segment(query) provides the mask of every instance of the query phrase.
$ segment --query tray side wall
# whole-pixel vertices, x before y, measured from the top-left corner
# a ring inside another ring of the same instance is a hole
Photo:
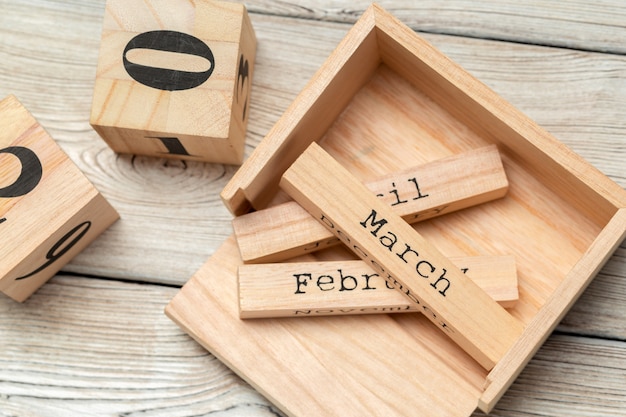
[[[528,326],[522,336],[514,345],[505,356],[488,375],[486,389],[479,401],[479,408],[486,412],[490,412],[499,400],[567,312],[584,291],[626,236],[626,208],[621,208],[610,221],[584,255],[554,292]]]
[[[278,183],[281,175],[310,143],[321,138],[357,92],[370,78],[380,63],[371,10],[368,10],[355,25],[309,82],[255,150],[234,176],[221,193],[222,200],[230,211],[236,215],[244,214],[252,208],[257,209],[265,208],[278,190]]]
[[[580,157],[493,91],[389,14],[379,11],[377,15],[377,37],[382,61],[396,72],[470,128],[486,139],[509,148],[550,188],[599,225],[604,226],[616,212],[616,207],[626,207],[626,194],[624,190]]]

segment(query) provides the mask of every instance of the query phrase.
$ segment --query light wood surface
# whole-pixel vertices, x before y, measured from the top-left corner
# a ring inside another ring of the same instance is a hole
[[[210,414],[263,416],[280,414],[274,407],[165,318],[162,309],[182,285],[231,234],[231,216],[219,200],[219,193],[238,167],[115,155],[88,125],[104,7],[104,1],[4,1],[0,2],[0,95],[16,94],[123,217],[22,306],[8,299],[0,299],[0,381],[0,415],[134,415]],[[622,2],[535,2],[526,4],[490,1],[419,2],[388,1],[380,3],[488,85],[619,184],[626,187],[624,140],[626,136],[626,74],[624,8]],[[626,338],[626,249],[623,243],[499,403],[493,415],[587,416],[598,415],[622,416],[625,410]],[[246,3],[259,41],[245,155],[249,155],[366,7],[360,3],[288,3],[271,1]]]

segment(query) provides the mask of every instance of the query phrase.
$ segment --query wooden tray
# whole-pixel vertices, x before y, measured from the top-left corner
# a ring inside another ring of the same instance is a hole
[[[521,296],[511,313],[525,324],[525,332],[490,373],[484,370],[420,314],[244,320],[238,318],[236,270],[241,261],[234,238],[229,238],[168,305],[165,312],[195,339],[289,415],[469,416],[477,406],[488,413],[626,235],[626,192],[378,6],[369,8],[222,192],[224,202],[236,216],[286,199],[277,186],[281,174],[312,141],[316,141],[364,181],[399,169],[493,143],[498,145],[510,183],[506,198],[418,224],[415,228],[448,256],[515,255]],[[347,255],[341,249],[314,255],[318,259],[336,259]]]

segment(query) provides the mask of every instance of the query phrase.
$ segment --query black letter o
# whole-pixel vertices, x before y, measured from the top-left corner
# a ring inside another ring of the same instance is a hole
[[[17,146],[13,146],[0,149],[0,153],[9,153],[15,155],[19,160],[22,166],[20,175],[13,184],[0,189],[0,197],[9,198],[19,197],[28,193],[36,187],[42,178],[43,170],[41,163],[35,152],[25,147]]]
[[[138,82],[147,86],[162,90],[171,91],[184,90],[194,88],[205,82],[213,72],[215,65],[215,60],[211,49],[201,40],[191,35],[180,32],[164,30],[157,30],[139,34],[129,41],[123,52],[123,65],[129,75]],[[200,72],[193,72],[151,67],[133,63],[128,60],[127,54],[130,50],[139,48],[182,53],[198,56],[207,59],[211,65],[208,70]]]

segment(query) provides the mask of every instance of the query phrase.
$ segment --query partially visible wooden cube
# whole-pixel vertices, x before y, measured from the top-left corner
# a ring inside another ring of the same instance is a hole
[[[0,102],[0,291],[20,302],[27,298],[117,219],[119,215],[31,115],[14,96],[9,96]]]
[[[242,163],[249,108],[251,83],[256,49],[256,37],[244,5],[229,2],[166,0],[147,1],[141,0],[108,0],[106,6],[90,123],[115,152],[233,164]]]

